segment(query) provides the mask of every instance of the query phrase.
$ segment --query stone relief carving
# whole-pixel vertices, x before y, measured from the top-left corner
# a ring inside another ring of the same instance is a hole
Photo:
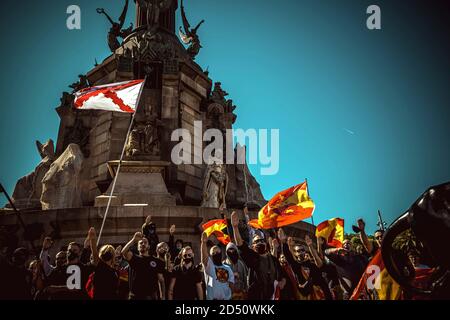
[[[25,208],[40,207],[40,199],[42,191],[42,180],[49,169],[55,158],[55,152],[53,140],[49,139],[45,144],[42,144],[38,141],[35,142],[39,153],[42,159],[33,172],[26,176],[19,179],[15,187],[12,197],[17,208]]]
[[[70,144],[57,160],[54,161],[45,175],[42,181],[42,194],[40,198],[43,210],[67,208],[78,207],[82,207],[80,186],[81,180],[81,173],[84,157],[79,146],[75,144]]]

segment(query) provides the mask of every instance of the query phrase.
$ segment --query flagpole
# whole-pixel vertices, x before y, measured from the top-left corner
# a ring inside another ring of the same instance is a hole
[[[307,192],[309,198],[310,196],[309,187],[308,180],[309,179],[305,178],[305,181],[307,185]],[[312,225],[316,225],[314,223],[313,213],[311,216],[311,219]]]
[[[141,96],[147,79],[147,75],[146,75],[143,82],[139,92],[136,105],[136,109],[132,115],[122,150],[117,170],[114,177],[112,186],[105,211],[102,223],[97,239],[97,247],[99,245],[106,220],[112,200],[112,198],[115,188],[118,177],[121,167],[126,148],[128,141],[134,122],[135,117],[137,113],[140,101]]]
[[[26,226],[23,220],[19,211],[16,207],[14,203],[10,197],[6,190],[0,182],[0,193],[3,193],[7,199],[12,208],[16,215],[19,222],[23,229],[24,234],[27,230],[26,231]],[[31,246],[34,251],[36,249],[32,240],[29,240]]]

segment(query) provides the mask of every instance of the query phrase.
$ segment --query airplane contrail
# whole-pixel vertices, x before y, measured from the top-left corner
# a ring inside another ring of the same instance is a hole
[[[355,134],[356,133],[346,128],[343,128],[345,131],[352,135],[353,135]]]

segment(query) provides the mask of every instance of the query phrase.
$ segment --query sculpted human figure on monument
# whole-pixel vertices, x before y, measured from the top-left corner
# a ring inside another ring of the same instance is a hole
[[[150,116],[149,120],[137,122],[136,123],[130,134],[126,148],[126,157],[131,158],[141,155],[158,155],[160,150],[160,141],[158,135],[158,129],[162,124],[160,120],[155,116]]]
[[[217,208],[221,207],[226,208],[226,197],[228,186],[228,175],[226,171],[226,166],[213,160],[208,166],[206,170],[203,190],[203,194],[202,207]]]
[[[141,8],[146,9],[147,28],[149,29],[154,26],[159,24],[159,18],[160,14],[164,12],[170,8],[172,6],[173,0],[134,0],[137,1],[137,2]]]
[[[36,145],[39,153],[42,159],[33,172],[19,180],[16,185],[12,197],[17,208],[25,208],[32,207],[36,205],[40,205],[40,199],[42,191],[42,180],[55,159],[54,145],[53,140],[49,139],[45,144],[43,144],[36,140]]]
[[[108,34],[108,45],[111,51],[113,52],[120,47],[120,43],[117,39],[118,37],[125,38],[131,33],[133,29],[132,23],[128,29],[122,29],[124,24],[127,12],[129,0],[126,0],[126,2],[121,15],[119,18],[119,22],[114,22],[111,18],[105,11],[103,8],[98,8],[97,13],[105,15],[108,20],[112,25]]]
[[[186,17],[185,10],[184,11],[183,0],[181,3],[181,10],[184,32],[183,32],[181,26],[179,29],[179,34],[182,41],[189,46],[187,49],[188,54],[190,55],[192,59],[195,59],[199,52],[202,47],[200,43],[199,35],[198,37],[197,32],[199,27],[203,24],[205,20],[201,20],[196,27],[192,28],[191,27]]]

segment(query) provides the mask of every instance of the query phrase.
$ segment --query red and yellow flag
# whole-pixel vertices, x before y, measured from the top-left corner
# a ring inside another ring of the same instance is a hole
[[[338,248],[341,248],[344,240],[344,219],[338,218],[334,218],[320,223],[316,228],[316,238],[321,237],[326,239],[328,245]]]
[[[217,220],[213,220],[209,221],[202,226],[203,230],[206,234],[208,237],[213,234],[215,235],[218,240],[219,241],[223,244],[226,245],[231,242],[230,236],[228,235],[227,228],[227,221],[224,219],[215,219]]]
[[[381,250],[379,250],[368,265],[360,281],[354,291],[350,299],[351,300],[401,300],[402,291],[400,285],[392,279],[384,265],[382,257]]]
[[[277,228],[292,224],[305,219],[311,217],[315,208],[315,204],[309,196],[307,188],[307,183],[303,182],[286,190],[280,192],[271,199],[258,213],[258,219],[251,220],[249,223],[250,226],[257,229],[266,229]]]

